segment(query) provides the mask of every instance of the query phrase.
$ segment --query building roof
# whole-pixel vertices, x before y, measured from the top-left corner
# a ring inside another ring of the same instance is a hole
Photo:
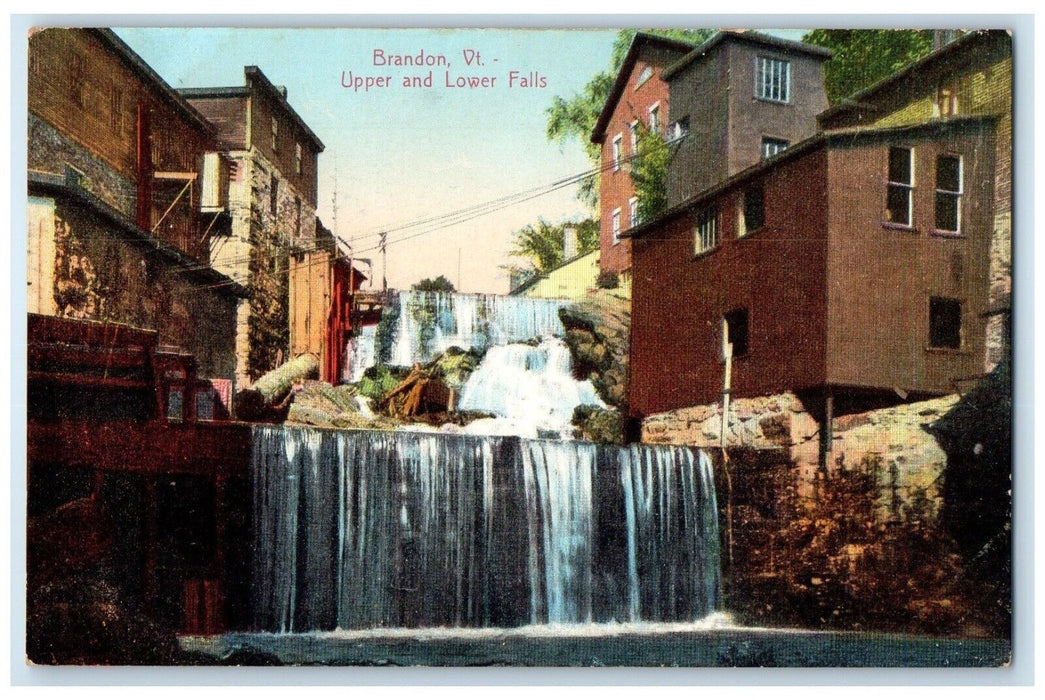
[[[820,122],[872,105],[876,96],[917,76],[921,72],[928,70],[951,58],[969,50],[979,44],[985,44],[1002,36],[1010,39],[1010,34],[1004,30],[977,30],[965,34],[948,44],[864,89],[844,99],[838,104],[830,107],[817,117]]]
[[[277,87],[267,78],[258,66],[251,65],[244,68],[245,78],[245,86],[183,88],[178,91],[185,99],[201,99],[246,98],[251,96],[253,87],[257,87],[281,107],[296,125],[307,137],[312,143],[314,152],[321,152],[326,148],[322,142],[290,104],[287,98],[287,91],[285,87]]]
[[[83,188],[68,184],[61,176],[31,171],[28,174],[28,190],[30,194],[41,194],[61,197],[87,209],[114,228],[113,235],[134,244],[146,247],[164,259],[175,272],[213,288],[216,293],[242,298],[250,297],[248,290],[240,284],[206,264],[202,263],[163,241],[150,232],[139,227],[116,209]]]
[[[599,247],[588,251],[579,253],[573,257],[563,262],[557,266],[547,271],[534,274],[523,283],[508,292],[510,296],[518,295],[536,285],[542,280],[547,279],[553,273],[586,257],[599,254]]]
[[[110,29],[102,28],[92,28],[87,30],[102,42],[134,72],[148,82],[152,83],[155,90],[160,96],[187,119],[206,133],[212,136],[215,132],[214,126],[190,104],[181,94],[162,79],[150,66]]]
[[[680,60],[666,67],[662,73],[662,79],[669,80],[675,75],[693,63],[704,58],[720,45],[728,40],[775,48],[787,53],[801,53],[826,60],[832,56],[833,52],[826,48],[806,43],[779,38],[751,30],[740,31],[736,30],[724,30],[718,32],[704,43],[696,47]]]
[[[694,49],[694,43],[660,36],[644,32],[637,32],[634,36],[619,70],[614,83],[600,113],[590,138],[592,143],[601,143],[603,139],[603,134],[621,95],[627,83],[639,54],[642,49],[649,46],[675,51],[681,55]]]
[[[737,173],[690,197],[660,214],[655,218],[621,233],[621,238],[640,238],[664,222],[730,189],[770,172],[783,164],[820,148],[855,145],[859,142],[870,139],[902,135],[909,136],[975,124],[993,123],[998,119],[995,115],[981,116],[967,116],[937,119],[929,122],[878,127],[872,126],[861,126],[820,132],[792,146],[772,157]]]

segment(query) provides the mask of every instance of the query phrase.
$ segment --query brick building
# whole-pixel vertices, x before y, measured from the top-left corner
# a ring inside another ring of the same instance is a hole
[[[668,207],[672,206],[814,134],[817,129],[816,116],[828,106],[823,77],[823,64],[832,54],[824,48],[749,31],[743,32],[720,32],[663,71],[675,126],[671,136],[686,136],[672,142],[672,160],[668,172]]]
[[[208,239],[224,216],[220,205],[206,210],[200,197],[209,184],[202,165],[216,147],[212,127],[109,29],[51,29],[36,32],[29,38],[28,114],[28,312],[49,316],[119,323],[157,331],[160,345],[175,346],[194,355],[200,376],[231,381],[234,367],[232,342],[237,306],[246,290],[208,266]]]
[[[814,404],[830,397],[856,405],[884,398],[938,395],[954,391],[953,380],[980,373],[985,340],[983,316],[988,304],[988,260],[993,227],[994,167],[994,117],[951,118],[918,125],[840,130],[817,135],[682,202],[657,219],[633,230],[634,269],[630,409],[636,417],[682,407],[719,402],[723,386],[727,343],[732,347],[731,393],[748,398],[792,391]]]
[[[318,155],[325,147],[287,100],[286,90],[272,84],[257,66],[245,67],[245,86],[183,89],[179,93],[215,127],[224,159],[228,162],[230,224],[226,235],[212,236],[209,254],[212,265],[249,289],[249,303],[242,305],[236,322],[236,381],[242,388],[290,357],[290,270],[292,255],[300,256],[316,247],[316,215],[318,179]]]
[[[962,115],[993,115],[997,117],[995,150],[994,225],[990,255],[987,345],[984,365],[988,372],[999,362],[1007,346],[1007,321],[1011,305],[1012,238],[1011,234],[1013,142],[1012,138],[1013,80],[1011,35],[1002,30],[968,32],[900,71],[829,109],[818,117],[822,128],[829,129],[866,125],[887,126],[922,123]]]
[[[630,242],[620,236],[621,232],[630,228],[638,221],[637,202],[628,164],[637,152],[640,123],[655,132],[663,133],[667,126],[669,115],[667,86],[660,77],[663,69],[693,49],[690,43],[639,32],[634,38],[591,135],[591,142],[601,146],[599,193],[600,211],[600,272],[616,273],[626,281],[630,276],[631,261]]]

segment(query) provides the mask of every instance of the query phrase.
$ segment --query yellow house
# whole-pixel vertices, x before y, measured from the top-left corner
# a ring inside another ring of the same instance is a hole
[[[577,299],[586,296],[588,292],[598,286],[599,268],[599,249],[577,256],[548,272],[536,277],[512,291],[510,294],[535,298],[548,298]],[[618,287],[614,291],[617,295],[630,299],[631,295],[630,275],[626,278],[622,277]]]
[[[1007,319],[1011,304],[1012,118],[1013,97],[1012,38],[1006,30],[983,30],[966,33],[920,60],[825,111],[817,118],[824,130],[861,126],[897,126],[971,115],[997,116],[994,195],[994,228],[990,251],[989,313],[985,369],[990,370],[999,362],[1007,346]]]

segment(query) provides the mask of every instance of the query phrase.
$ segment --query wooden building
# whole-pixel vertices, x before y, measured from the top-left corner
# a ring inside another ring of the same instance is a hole
[[[731,394],[743,398],[793,391],[803,397],[851,399],[855,403],[953,392],[953,381],[982,372],[988,290],[988,258],[993,227],[995,118],[947,118],[919,125],[841,130],[817,135],[682,202],[657,219],[632,230],[634,275],[629,405],[634,418],[686,406],[718,403],[723,392],[726,350],[731,348]]]
[[[244,86],[182,89],[179,93],[215,127],[223,158],[229,163],[229,208],[232,221],[224,236],[212,236],[209,251],[211,265],[249,289],[249,303],[242,305],[237,319],[236,342],[236,389],[246,386],[290,357],[292,341],[290,337],[290,270],[292,258],[316,249],[316,215],[318,180],[318,156],[325,146],[288,102],[286,89],[273,85],[257,66],[246,66]]]
[[[310,353],[320,358],[320,379],[334,385],[341,383],[344,377],[346,346],[354,331],[353,316],[355,294],[367,277],[340,248],[334,235],[317,219],[315,224],[316,238],[314,249],[296,254],[292,257],[289,277],[290,286],[289,301],[291,355]]]
[[[245,289],[208,266],[209,239],[228,219],[219,199],[208,210],[201,195],[213,184],[204,173],[204,162],[217,151],[212,127],[109,29],[51,29],[38,31],[29,38],[28,113],[28,222],[27,299],[29,312],[54,316],[112,322],[158,331],[160,344],[181,348],[195,356],[201,376],[232,382],[235,314]]]
[[[988,372],[999,362],[1009,346],[1007,325],[1011,307],[1012,259],[1012,171],[1013,149],[1012,124],[1013,92],[1012,36],[1005,30],[981,30],[963,34],[922,59],[827,110],[819,116],[820,125],[826,129],[866,126],[889,126],[921,123],[964,115],[989,115],[997,117],[995,150],[994,229],[991,244],[988,337],[984,367]]]

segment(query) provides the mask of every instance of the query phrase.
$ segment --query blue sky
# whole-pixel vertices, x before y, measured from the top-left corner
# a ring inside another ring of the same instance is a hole
[[[388,229],[390,242],[413,236],[388,246],[387,275],[389,285],[404,288],[424,277],[447,275],[462,291],[507,292],[508,278],[500,266],[510,262],[511,232],[542,217],[553,222],[588,216],[572,185],[450,226],[427,225],[404,230],[401,224],[443,215],[558,181],[590,168],[579,142],[562,145],[547,142],[545,112],[555,95],[569,97],[580,90],[593,74],[608,67],[615,30],[596,30],[179,28],[119,28],[115,31],[173,87],[242,86],[244,65],[258,65],[274,84],[287,86],[289,101],[327,147],[320,159],[319,213],[325,224],[350,243],[361,257],[372,257],[380,275],[376,233]],[[374,50],[390,55],[444,55],[450,67],[434,66],[431,87],[403,88],[404,75],[427,77],[429,68],[374,66]],[[365,91],[341,87],[347,76],[390,77],[389,85]],[[458,76],[490,76],[494,84],[487,88],[446,87],[447,73],[454,84]],[[545,87],[508,86],[509,72],[515,70],[520,77],[543,79]],[[477,52],[482,64],[465,65],[464,52]],[[333,209],[336,176],[337,217]]]

